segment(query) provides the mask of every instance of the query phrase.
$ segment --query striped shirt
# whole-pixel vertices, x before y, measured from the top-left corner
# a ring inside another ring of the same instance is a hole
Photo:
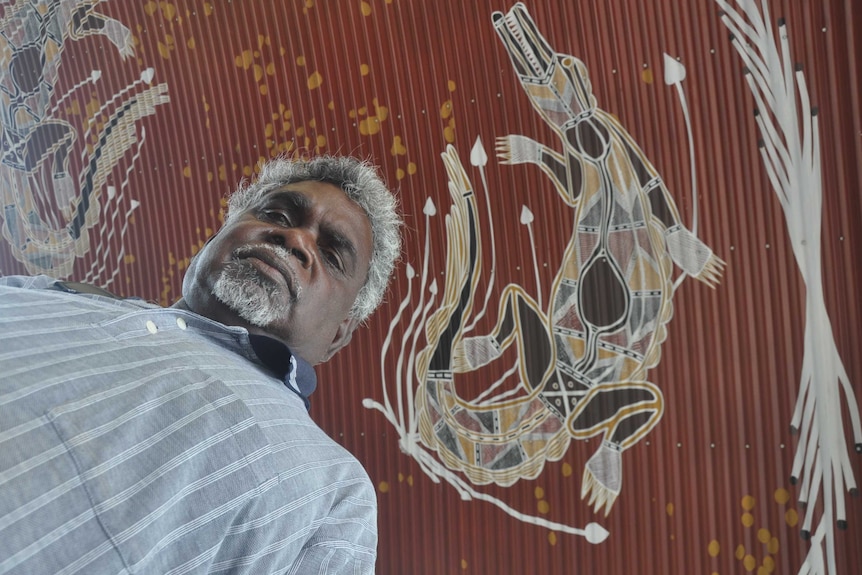
[[[373,573],[376,556],[376,500],[373,486],[359,462],[311,421],[300,395],[292,392],[258,360],[245,329],[225,326],[190,312],[133,301],[47,290],[50,278],[0,278],[0,574],[43,575],[89,574],[282,573],[292,574]]]

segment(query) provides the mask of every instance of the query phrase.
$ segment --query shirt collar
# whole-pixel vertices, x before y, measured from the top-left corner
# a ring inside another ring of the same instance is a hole
[[[253,350],[263,364],[282,380],[287,387],[299,395],[304,401],[306,408],[310,408],[310,395],[315,391],[317,383],[316,375],[312,366],[297,355],[293,354],[287,346],[281,342],[268,336],[250,333],[248,337]]]

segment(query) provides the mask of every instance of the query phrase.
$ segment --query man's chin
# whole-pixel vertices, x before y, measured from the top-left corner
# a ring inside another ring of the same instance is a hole
[[[253,279],[246,277],[239,278],[223,273],[213,286],[212,292],[216,299],[229,309],[237,318],[253,326],[264,329],[275,323],[286,311],[280,303],[281,291],[269,278],[257,278]]]

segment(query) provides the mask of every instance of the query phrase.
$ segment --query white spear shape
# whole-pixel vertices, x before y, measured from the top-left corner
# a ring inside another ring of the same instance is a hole
[[[689,111],[682,83],[686,76],[686,67],[665,52],[664,55],[664,80],[667,85],[675,85],[684,117],[687,132],[689,147],[692,201],[692,219],[691,228],[692,234],[696,236],[698,223],[697,212],[697,187],[694,145]],[[676,281],[673,286],[674,292],[686,277],[683,273]]]

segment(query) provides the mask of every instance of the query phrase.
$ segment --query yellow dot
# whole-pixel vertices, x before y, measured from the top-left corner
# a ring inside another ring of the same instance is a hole
[[[335,108],[335,106],[334,101],[330,101],[327,106],[329,110],[334,110]]]
[[[646,69],[642,71],[642,81],[648,84],[652,84],[654,80],[652,71],[650,69]]]
[[[186,43],[188,48],[188,49],[193,50],[196,48],[196,42],[194,38],[189,38]]]
[[[275,74],[275,67],[274,63],[270,63],[266,66],[265,70],[267,75],[272,76]]]
[[[322,148],[326,146],[326,140],[325,136],[321,135],[317,135],[316,139],[316,143],[317,147]]]
[[[468,565],[466,560],[462,558],[461,563],[461,568],[462,570],[466,570]]]
[[[397,135],[393,139],[393,143],[390,149],[390,153],[394,156],[401,155],[405,155],[407,151],[407,147],[403,144],[401,136]]]
[[[543,499],[544,497],[544,489],[541,487],[537,486],[534,491],[534,496],[538,499]]]
[[[399,168],[396,171],[396,179],[399,180],[403,179],[405,177],[405,173],[403,169]]]
[[[409,486],[413,486],[414,480],[412,475],[411,475],[407,477],[407,482]]]
[[[455,131],[451,126],[447,126],[443,131],[444,135],[444,139],[449,143],[453,143],[455,140]]]
[[[441,118],[445,119],[449,117],[452,113],[453,106],[451,100],[447,100],[447,101],[443,103],[440,110],[440,114]]]
[[[135,262],[136,261],[136,257],[132,254],[128,254],[124,256],[124,263],[127,264],[131,264]]]
[[[306,63],[305,55],[301,55],[296,58],[296,64],[301,67],[304,67]]]
[[[547,501],[543,500],[540,500],[537,505],[539,513],[546,514],[550,511],[550,506]]]
[[[751,527],[752,526],[754,522],[754,518],[752,514],[748,513],[744,513],[741,518],[742,524],[747,527]]]
[[[453,80],[449,80],[448,83],[448,89],[450,92],[454,92],[456,88],[456,85],[454,81]]]
[[[186,166],[183,170],[183,176],[187,178],[191,177],[191,170],[190,166]]]
[[[365,16],[369,16],[372,12],[372,10],[371,6],[368,2],[362,1],[360,5],[362,15]]]
[[[408,174],[413,175],[417,172],[417,165],[413,162],[409,162],[407,168],[407,170]]]
[[[745,495],[741,501],[741,505],[744,510],[749,511],[753,509],[755,504],[755,498],[749,495]]]
[[[716,540],[711,540],[708,546],[708,553],[711,557],[715,557],[719,555],[720,551],[720,543]]]
[[[785,520],[788,525],[792,527],[796,526],[799,520],[798,515],[795,509],[789,509],[785,514]]]
[[[548,536],[548,540],[550,544],[550,545],[554,546],[557,542],[557,538],[556,533],[552,531],[553,532],[549,532]]]
[[[378,488],[381,493],[386,493],[388,492],[390,488],[389,484],[385,481],[381,481],[379,484]]]
[[[241,53],[241,55],[236,57],[235,61],[237,66],[247,70],[252,64],[254,59],[253,54],[251,50],[246,50]]]
[[[757,575],[767,575],[770,573],[769,572],[765,567],[761,566],[762,567],[759,567],[757,571]]]
[[[772,573],[775,569],[775,561],[772,557],[768,556],[763,559],[762,567],[766,570],[766,573]]]
[[[669,502],[666,506],[666,512],[668,516],[673,516],[674,512],[674,504]]]
[[[265,85],[260,85],[259,87],[259,91],[261,95],[267,95],[268,91],[268,87]]]
[[[360,67],[360,73],[362,76],[366,76],[369,74],[370,70],[369,66],[366,64],[361,64]]]
[[[744,546],[740,544],[736,549],[734,554],[737,559],[742,560],[745,555],[745,550]]]
[[[323,78],[321,74],[317,71],[310,75],[307,81],[308,90],[312,90],[320,87],[323,82]]]
[[[380,120],[376,117],[370,117],[361,121],[359,127],[361,135],[374,135],[380,131]]]
[[[572,466],[568,463],[563,463],[561,472],[564,477],[568,477],[572,475],[573,471],[573,470]]]
[[[790,499],[790,495],[789,491],[783,488],[780,488],[775,491],[774,497],[776,502],[783,505],[787,503]]]
[[[767,545],[767,549],[768,553],[773,554],[777,554],[779,550],[780,546],[779,541],[776,537],[772,537]]]
[[[243,167],[243,173],[245,177],[248,177],[252,175],[253,171],[251,166],[247,165]]]
[[[747,571],[751,572],[755,569],[756,565],[756,560],[753,556],[749,554],[744,557],[743,561],[743,565]]]

